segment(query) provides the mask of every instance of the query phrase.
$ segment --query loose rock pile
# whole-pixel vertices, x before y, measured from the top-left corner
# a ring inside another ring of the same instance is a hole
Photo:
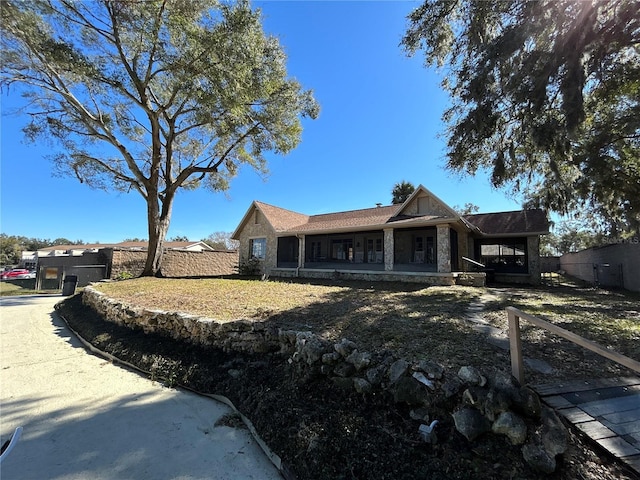
[[[411,418],[420,422],[419,434],[426,443],[437,443],[437,422],[430,418],[429,407],[442,404],[455,405],[451,411],[456,430],[470,442],[483,435],[505,435],[513,445],[522,445],[522,457],[535,470],[551,474],[556,468],[556,457],[567,449],[567,431],[553,410],[541,404],[538,395],[530,388],[520,385],[509,373],[497,372],[486,374],[472,366],[464,366],[457,372],[449,371],[437,363],[429,360],[411,361],[396,357],[391,351],[371,352],[360,351],[355,343],[347,339],[333,343],[312,333],[278,329],[248,320],[223,323],[179,313],[146,310],[118,303],[92,288],[86,288],[82,299],[109,321],[148,332],[156,332],[174,338],[217,347],[223,350],[254,353],[279,352],[287,357],[290,364],[294,365],[300,375],[323,375],[339,386],[365,395],[383,391],[388,392],[395,402],[409,405]]]

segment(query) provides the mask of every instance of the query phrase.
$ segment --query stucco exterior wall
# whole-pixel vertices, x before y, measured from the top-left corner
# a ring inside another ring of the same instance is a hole
[[[631,291],[640,292],[640,242],[635,243],[625,243],[609,245],[587,249],[579,252],[565,254],[560,257],[561,268],[570,275],[585,281],[592,283],[598,282],[601,286],[622,287]]]
[[[237,273],[238,257],[238,252],[232,251],[190,251],[168,250],[163,253],[162,274],[166,277],[185,277],[229,275]],[[118,250],[113,249],[110,278],[116,278],[121,274],[126,272],[134,276],[140,275],[144,268],[147,253],[144,251]]]

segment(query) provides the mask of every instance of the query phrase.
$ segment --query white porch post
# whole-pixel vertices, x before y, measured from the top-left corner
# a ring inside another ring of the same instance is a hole
[[[437,271],[440,273],[451,273],[451,260],[449,224],[437,225]]]
[[[298,259],[298,268],[303,268],[304,266],[305,252],[305,235],[301,235],[298,239],[299,244]]]
[[[385,271],[392,271],[394,264],[394,230],[391,228],[387,229],[384,229],[384,237],[383,241],[384,247],[384,257]]]

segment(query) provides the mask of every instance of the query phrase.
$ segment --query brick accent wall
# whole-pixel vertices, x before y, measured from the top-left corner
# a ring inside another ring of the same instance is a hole
[[[198,252],[174,250],[166,250],[163,257],[162,270],[163,275],[167,277],[184,277],[229,275],[237,273],[238,257],[238,251],[206,251]],[[114,248],[112,256],[112,264],[110,278],[116,278],[119,274],[127,272],[135,276],[140,275],[144,268],[146,257],[146,251],[118,250]]]

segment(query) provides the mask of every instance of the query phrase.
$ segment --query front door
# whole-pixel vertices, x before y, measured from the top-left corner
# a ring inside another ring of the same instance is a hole
[[[382,263],[383,257],[382,238],[367,238],[366,241],[367,249],[365,258],[365,262],[372,263]]]

